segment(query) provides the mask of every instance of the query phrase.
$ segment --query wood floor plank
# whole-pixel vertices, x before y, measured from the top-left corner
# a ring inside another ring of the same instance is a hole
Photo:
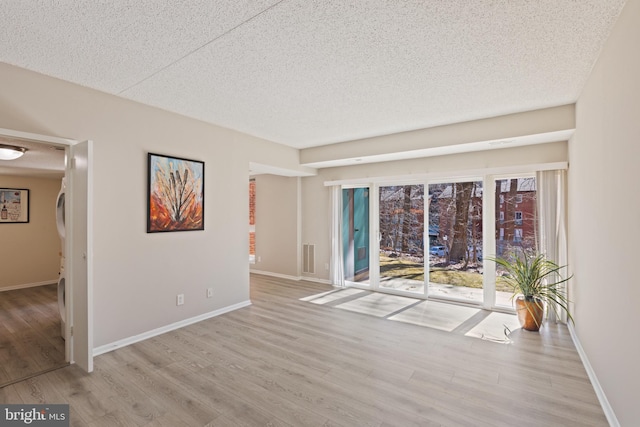
[[[0,388],[0,403],[5,404],[9,403],[13,403],[20,404],[25,403],[17,392],[16,388],[11,386],[8,386]]]
[[[125,427],[137,427],[139,424],[136,423],[131,419],[129,414],[124,411],[119,410],[115,410],[104,415],[88,423],[85,427],[112,427],[116,426]],[[150,422],[146,424],[146,425],[150,425]]]
[[[60,317],[58,309],[56,284],[36,287],[0,292],[0,387],[5,384],[65,365],[65,356],[64,341],[60,335]]]
[[[237,373],[246,370],[246,366],[239,370],[239,364],[230,360],[225,363],[212,365],[197,372],[193,372],[188,368],[182,368],[177,364],[173,366],[172,372],[167,371],[162,374],[170,374],[172,380],[182,382],[186,377],[190,388],[196,388],[201,392],[206,403],[218,406],[224,415],[245,413],[244,417],[252,422],[258,422],[275,407],[280,409],[277,416],[273,415],[270,421],[292,426],[307,425],[322,425],[327,419],[281,398],[262,386],[255,378],[249,378]],[[214,388],[210,380],[212,376],[217,380]],[[254,412],[251,417],[246,416]]]
[[[128,382],[123,381],[121,378],[113,374],[107,362],[106,357],[102,362],[94,366],[94,372],[86,378],[91,382],[90,388],[94,390],[104,399],[108,399],[111,403],[107,406],[120,408],[111,414],[105,414],[106,419],[126,417],[128,425],[144,426],[155,419],[161,417],[166,413],[166,409],[155,401],[147,398],[146,394],[136,386]]]
[[[221,415],[216,409],[205,405],[200,401],[194,391],[185,385],[173,383],[164,376],[160,375],[159,371],[136,360],[132,359],[128,362],[120,363],[111,368],[112,372],[122,380],[132,384],[140,389],[146,395],[146,399],[152,400],[154,405],[159,405],[171,413],[184,419],[186,423],[193,425],[204,425]]]
[[[464,336],[464,331],[450,332],[399,322],[300,299],[334,290],[330,286],[255,275],[251,277],[251,306],[216,317],[95,357],[93,374],[85,374],[75,365],[0,389],[0,403],[70,403],[72,425],[98,426],[344,426],[408,427],[413,426],[607,426],[606,420],[565,325],[545,325],[539,334],[515,330],[506,344]],[[5,325],[0,336],[0,360],[21,367],[14,359],[17,349],[7,349],[2,337],[25,326],[40,324],[0,312]],[[34,307],[26,310],[31,316],[46,316],[50,309]],[[44,344],[35,351],[42,360],[48,349]],[[352,302],[368,292],[348,297]]]

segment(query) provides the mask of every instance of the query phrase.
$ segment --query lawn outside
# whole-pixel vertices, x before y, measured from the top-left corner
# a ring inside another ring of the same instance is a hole
[[[469,263],[466,270],[462,269],[463,263],[446,265],[446,258],[436,257],[432,257],[430,262],[429,271],[429,283],[436,284],[450,285],[478,289],[483,289],[482,263],[475,264]],[[423,258],[407,256],[397,257],[392,257],[385,253],[381,253],[380,258],[380,275],[382,280],[389,279],[401,279],[424,282],[424,273]],[[511,292],[511,288],[503,281],[498,278],[496,285],[496,290],[502,292]]]

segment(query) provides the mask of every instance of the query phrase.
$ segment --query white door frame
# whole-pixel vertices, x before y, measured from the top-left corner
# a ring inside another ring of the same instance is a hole
[[[79,365],[87,365],[88,371],[92,371],[92,352],[93,332],[92,323],[93,314],[92,287],[92,261],[89,256],[86,261],[88,265],[88,275],[87,280],[74,280],[73,273],[70,268],[70,257],[74,248],[71,239],[67,238],[65,252],[67,256],[65,260],[66,285],[65,300],[66,317],[65,340],[65,361],[73,363],[74,359],[72,328],[75,324],[83,323],[83,329],[88,329],[87,349],[81,349],[88,354],[88,363],[82,363]],[[70,172],[70,147],[81,142],[76,140],[13,130],[0,127],[0,136],[26,140],[65,147],[65,176]],[[73,292],[73,286],[87,286],[84,290],[89,297],[87,301],[86,318],[80,318],[74,314],[85,310],[74,310],[74,304],[79,304],[83,301],[74,301],[69,297]],[[90,225],[86,231],[88,238],[88,244],[91,245],[92,231]],[[72,201],[74,196],[72,186],[69,193]],[[66,225],[73,227],[73,224],[65,220]],[[88,188],[92,188],[92,183],[88,182]],[[65,213],[68,220],[69,209]],[[88,178],[90,182],[91,173]],[[92,207],[89,205],[89,212]],[[92,248],[88,248],[91,253]]]

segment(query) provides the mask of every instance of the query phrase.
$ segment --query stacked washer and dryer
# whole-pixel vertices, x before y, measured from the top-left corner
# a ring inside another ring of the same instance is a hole
[[[56,205],[56,216],[57,230],[61,240],[61,251],[60,270],[58,284],[58,305],[61,318],[61,335],[64,340],[65,338],[66,320],[65,297],[66,274],[65,273],[65,238],[66,234],[65,227],[65,204],[66,182],[66,178],[62,178],[61,189],[58,195]]]

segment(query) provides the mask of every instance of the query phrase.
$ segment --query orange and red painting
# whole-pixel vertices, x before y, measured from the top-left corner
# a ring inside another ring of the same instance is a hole
[[[148,204],[147,233],[157,232],[204,230],[204,162],[148,153],[149,179]]]

